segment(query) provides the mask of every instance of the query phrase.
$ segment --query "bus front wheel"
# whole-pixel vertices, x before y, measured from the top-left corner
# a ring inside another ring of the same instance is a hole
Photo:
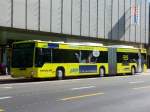
[[[104,77],[105,75],[105,70],[102,66],[99,71],[100,77]]]

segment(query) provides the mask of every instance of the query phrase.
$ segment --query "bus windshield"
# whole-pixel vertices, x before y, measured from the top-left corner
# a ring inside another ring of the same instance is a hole
[[[22,44],[18,44],[17,46],[17,44],[13,46],[12,57],[12,67],[20,67],[18,68],[32,67],[33,65],[33,59],[34,47],[32,43],[30,46],[30,43],[27,47],[27,45],[25,46]]]

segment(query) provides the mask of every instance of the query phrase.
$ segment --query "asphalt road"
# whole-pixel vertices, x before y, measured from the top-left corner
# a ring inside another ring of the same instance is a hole
[[[150,112],[150,75],[139,75],[141,74],[133,76],[122,76],[98,78],[75,79],[71,80],[51,81],[24,81],[18,83],[14,82],[12,83],[8,83],[0,84],[0,112],[57,112]]]

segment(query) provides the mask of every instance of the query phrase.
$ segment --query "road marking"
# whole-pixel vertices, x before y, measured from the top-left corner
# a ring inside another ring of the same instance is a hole
[[[137,81],[133,82],[128,82],[131,84],[135,84],[144,83],[144,81]]]
[[[9,84],[2,84],[5,86],[17,86],[18,87],[23,86],[27,86],[32,84],[33,85],[43,84],[50,83],[48,81],[45,81],[41,82],[30,82],[22,83],[24,82],[17,84],[19,83]]]
[[[12,89],[13,87],[7,86],[8,87],[3,87],[1,88],[8,89]]]
[[[96,88],[96,86],[86,86],[88,87],[83,87],[75,88],[71,88],[72,91],[77,90],[87,89]]]
[[[13,98],[11,96],[7,96],[5,97],[0,97],[0,100],[7,99]]]
[[[64,101],[71,100],[83,98],[93,96],[103,95],[105,93],[93,93],[92,94],[88,94],[77,96],[64,98],[59,100]]]
[[[4,87],[0,87],[0,88],[5,89],[12,89],[14,87],[6,86]]]
[[[0,108],[0,112],[5,112],[5,110],[1,109]]]
[[[123,77],[124,78],[128,78],[132,76],[123,75],[118,77],[122,78]]]
[[[142,89],[145,89],[150,88],[150,86],[142,86],[144,87],[140,87],[132,88],[136,90]]]

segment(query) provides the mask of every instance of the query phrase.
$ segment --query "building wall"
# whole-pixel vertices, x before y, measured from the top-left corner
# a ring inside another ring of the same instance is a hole
[[[84,36],[92,38],[99,38],[113,40],[117,40],[133,42],[140,43],[148,43],[148,32],[149,26],[148,22],[149,18],[149,9],[148,0],[0,0],[0,26],[5,27],[33,30],[38,31],[56,33],[73,35],[82,36],[83,39]],[[138,24],[131,24],[133,18],[131,18],[132,9],[134,6],[138,6],[139,11],[138,11],[140,20]]]

